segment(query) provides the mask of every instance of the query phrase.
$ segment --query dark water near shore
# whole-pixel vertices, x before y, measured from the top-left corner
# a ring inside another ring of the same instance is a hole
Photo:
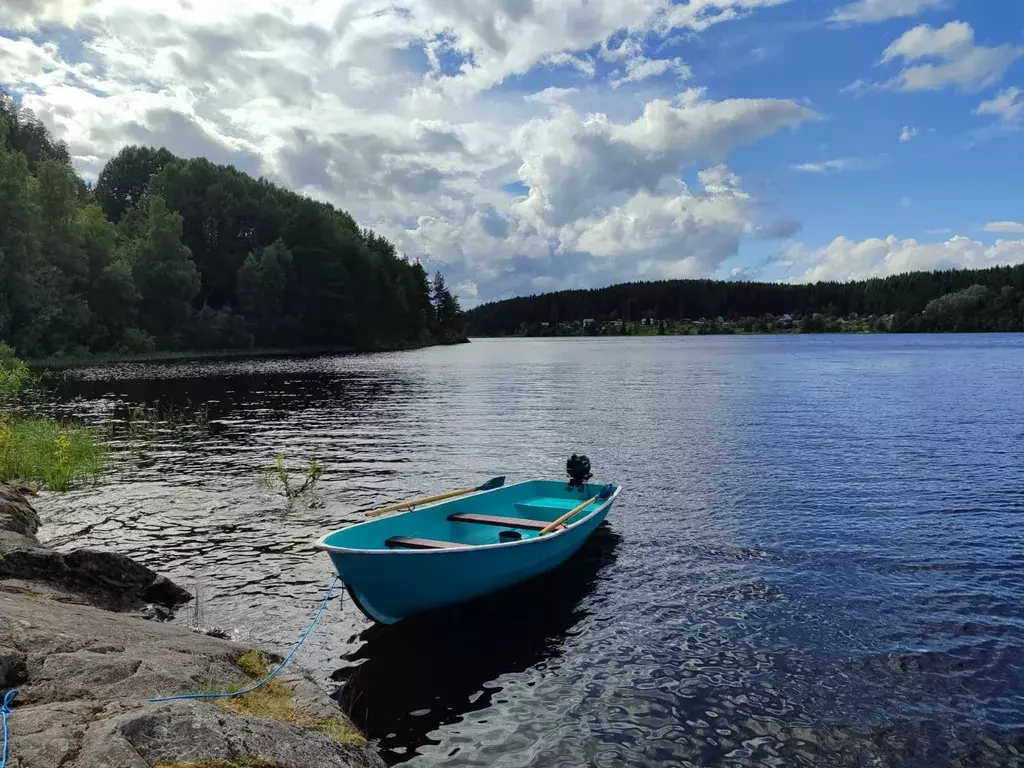
[[[236,639],[286,650],[302,632],[332,575],[328,558],[310,546],[325,531],[359,519],[360,508],[467,485],[495,475],[560,478],[572,450],[590,454],[598,481],[617,481],[626,487],[608,523],[564,569],[490,600],[391,628],[371,626],[347,600],[337,602],[297,659],[329,685],[390,761],[459,766],[1023,765],[1024,744],[1024,336],[743,337],[478,341],[471,345],[394,354],[295,359],[105,366],[76,372],[59,388],[60,411],[103,422],[129,403],[208,403],[210,429],[174,427],[141,454],[125,454],[102,485],[42,501],[46,539],[123,551],[201,591],[205,623],[230,628]],[[315,456],[326,465],[322,508],[290,507],[255,480],[279,450],[296,463]]]

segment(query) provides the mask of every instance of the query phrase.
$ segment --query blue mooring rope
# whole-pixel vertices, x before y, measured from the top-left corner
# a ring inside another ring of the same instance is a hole
[[[177,700],[230,698],[248,693],[258,689],[275,677],[288,663],[303,644],[316,626],[325,610],[334,591],[340,582],[340,577],[337,577],[331,585],[324,599],[311,624],[302,635],[298,642],[280,664],[263,679],[249,687],[235,692],[188,694],[164,697],[148,698],[147,702],[160,702]],[[6,746],[6,713],[4,719]],[[5,758],[4,763],[0,763],[0,768],[4,768]],[[4,707],[7,703],[5,698]]]
[[[8,754],[8,715],[12,713],[11,704],[18,692],[15,688],[6,693],[3,700],[2,706],[0,706],[0,714],[2,714],[3,739],[2,756],[0,759],[0,768],[5,768],[7,764]]]

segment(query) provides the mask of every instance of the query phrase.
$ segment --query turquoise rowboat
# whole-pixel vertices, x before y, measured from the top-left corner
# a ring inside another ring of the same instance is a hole
[[[316,545],[328,552],[339,575],[359,609],[374,621],[391,625],[408,616],[486,595],[532,578],[559,566],[574,554],[607,516],[622,487],[587,484],[569,490],[565,482],[536,480],[490,490],[391,516],[360,523],[326,534]],[[551,529],[551,525],[575,509],[579,509],[568,521]]]

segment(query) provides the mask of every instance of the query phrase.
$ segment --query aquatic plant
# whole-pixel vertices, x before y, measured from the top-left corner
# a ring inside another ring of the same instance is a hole
[[[283,492],[290,501],[304,497],[310,497],[311,503],[316,503],[315,489],[323,475],[323,467],[318,460],[312,459],[300,471],[301,485],[292,476],[292,472],[287,466],[284,453],[278,453],[274,466],[264,471],[262,477],[262,486]]]

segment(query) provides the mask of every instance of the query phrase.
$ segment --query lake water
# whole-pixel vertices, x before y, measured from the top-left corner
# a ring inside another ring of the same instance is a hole
[[[314,358],[103,366],[75,372],[59,386],[57,410],[98,422],[114,418],[130,403],[208,404],[209,428],[175,426],[144,451],[124,454],[99,486],[43,500],[44,537],[65,547],[88,545],[125,552],[201,592],[204,623],[228,628],[237,640],[287,650],[305,628],[332,576],[329,559],[310,545],[323,532],[359,520],[363,508],[482,482],[492,476],[561,478],[570,452],[589,454],[597,482],[620,482],[625,488],[608,522],[572,562],[541,580],[468,607],[389,628],[372,626],[347,599],[337,600],[297,660],[331,688],[391,763],[460,766],[862,766],[1021,765],[1024,754],[1024,336],[789,336],[490,340],[407,353]],[[321,508],[289,504],[256,481],[280,450],[294,463],[317,457],[326,466]]]

